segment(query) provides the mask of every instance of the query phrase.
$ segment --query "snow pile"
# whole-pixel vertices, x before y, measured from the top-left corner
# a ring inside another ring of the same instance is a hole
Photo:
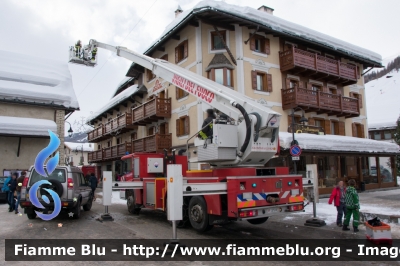
[[[79,109],[79,105],[73,87],[72,78],[68,68],[68,64],[49,59],[36,57],[3,51],[0,50],[0,98],[7,100],[21,101],[34,103],[59,105],[68,108]]]
[[[379,54],[332,37],[308,28],[285,20],[265,12],[248,7],[244,7],[228,4],[223,1],[213,1],[209,0],[199,2],[195,7],[182,13],[172,22],[168,25],[160,37],[151,47],[158,43],[163,37],[191,15],[192,13],[195,14],[208,9],[211,10],[215,10],[223,12],[248,20],[258,23],[261,25],[268,27],[276,31],[291,35],[308,41],[316,42],[336,50],[371,60],[380,64],[382,60],[382,58]]]
[[[0,134],[13,135],[38,136],[49,136],[48,130],[50,130],[57,134],[57,126],[55,122],[50,120],[18,117],[0,116]]]
[[[119,204],[126,205],[127,203],[128,202],[124,199],[120,199],[120,192],[118,191],[113,191],[112,194],[111,203],[114,204]],[[102,204],[102,200],[100,199],[96,199],[96,203],[97,202],[100,204]],[[96,194],[100,196],[103,196],[103,192],[97,192]]]
[[[128,98],[132,95],[139,90],[137,85],[133,85],[131,86],[114,97],[105,105],[97,111],[95,112],[87,118],[86,122],[89,122],[94,119],[101,114],[105,112],[111,108],[117,105],[121,102]]]
[[[94,144],[90,143],[78,143],[68,142],[64,142],[64,145],[68,148],[73,151],[81,151],[83,147],[83,151],[85,152],[90,152],[94,150]]]
[[[295,134],[295,139],[298,141],[299,145],[302,149],[311,150],[334,151],[368,152],[372,153],[377,152],[392,153],[396,153],[400,152],[400,149],[398,145],[391,143],[362,138],[358,138],[345,136],[329,135],[301,134]],[[279,132],[280,146],[284,149],[289,149],[291,145],[292,140],[292,133],[284,132]]]
[[[369,129],[378,129],[388,127],[396,127],[396,122],[400,115],[400,73],[393,69],[393,71],[378,79],[368,82],[365,86],[365,91],[367,108],[368,124]]]

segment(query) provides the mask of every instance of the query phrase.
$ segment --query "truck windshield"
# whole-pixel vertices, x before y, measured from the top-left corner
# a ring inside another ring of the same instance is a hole
[[[52,173],[52,174],[47,177],[41,176],[41,175],[37,173],[35,169],[33,169],[30,180],[30,185],[32,185],[36,182],[42,180],[46,180],[53,179],[57,180],[62,183],[66,181],[66,176],[65,169],[60,168],[56,168]]]

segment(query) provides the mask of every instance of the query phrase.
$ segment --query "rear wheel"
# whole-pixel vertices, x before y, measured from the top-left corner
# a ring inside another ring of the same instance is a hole
[[[247,220],[250,224],[256,225],[264,223],[268,220],[268,217],[263,217],[265,218],[258,218]]]
[[[74,219],[79,219],[81,215],[81,199],[79,199],[76,206],[73,211],[74,215]]]
[[[209,216],[207,212],[207,206],[205,200],[202,196],[194,196],[196,197],[192,197],[189,203],[189,220],[192,226],[196,231],[200,232],[204,232],[210,230],[213,226],[209,224]]]
[[[89,198],[86,204],[84,206],[83,204],[83,209],[86,211],[90,211],[91,207],[92,207],[93,199],[94,196],[93,193],[91,193]]]
[[[28,219],[35,219],[37,215],[35,211],[31,211],[33,212],[28,212],[27,215]]]

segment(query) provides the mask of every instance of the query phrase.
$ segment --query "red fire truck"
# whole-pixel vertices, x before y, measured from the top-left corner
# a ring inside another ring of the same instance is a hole
[[[212,125],[213,134],[206,139],[195,138],[194,145],[198,156],[196,162],[211,164],[211,170],[190,170],[187,156],[172,154],[135,153],[121,157],[127,162],[130,173],[123,176],[123,181],[114,183],[113,189],[125,190],[129,213],[138,214],[142,208],[166,211],[168,199],[175,196],[167,193],[167,164],[182,164],[183,192],[182,220],[179,225],[184,226],[189,224],[196,230],[202,232],[210,229],[215,224],[224,223],[230,220],[246,220],[254,225],[266,222],[269,217],[275,215],[286,215],[293,212],[303,211],[304,205],[302,175],[290,175],[287,167],[268,168],[263,166],[279,151],[279,128],[281,115],[236,91],[161,59],[155,59],[129,50],[123,47],[117,47],[91,40],[89,44],[83,47],[79,57],[70,48],[70,63],[95,66],[97,61],[90,52],[98,48],[107,49],[152,71],[158,78],[183,89],[224,114],[213,120],[208,126]]]

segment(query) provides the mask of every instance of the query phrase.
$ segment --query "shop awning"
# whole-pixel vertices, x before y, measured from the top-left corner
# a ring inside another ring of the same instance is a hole
[[[297,140],[301,148],[306,151],[318,151],[353,152],[376,153],[400,154],[400,148],[398,144],[387,142],[361,138],[332,135],[320,135],[303,133],[301,134],[295,134],[295,140]],[[290,148],[292,140],[292,133],[283,132],[279,132],[279,137],[281,149],[285,150]]]
[[[18,117],[4,116],[0,116],[0,135],[16,136],[23,137],[49,137],[48,129],[57,134],[57,126],[55,122],[51,120],[30,118]]]

